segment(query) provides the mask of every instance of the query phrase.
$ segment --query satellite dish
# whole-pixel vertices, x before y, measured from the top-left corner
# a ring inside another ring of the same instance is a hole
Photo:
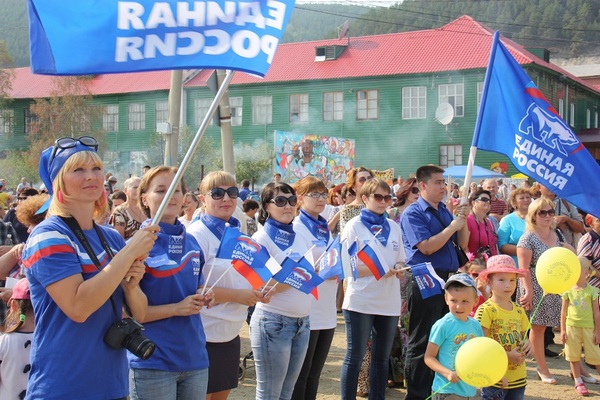
[[[340,31],[338,39],[339,40],[343,39],[347,34],[349,29],[349,25],[350,21],[348,20],[346,20],[342,26],[340,30]]]
[[[435,120],[446,127],[453,119],[454,117],[454,110],[451,104],[446,102],[438,105],[435,112]]]

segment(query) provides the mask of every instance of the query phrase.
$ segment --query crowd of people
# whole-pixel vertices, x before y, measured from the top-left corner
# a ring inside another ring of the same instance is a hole
[[[346,182],[330,188],[311,175],[289,185],[278,176],[258,191],[224,171],[210,171],[193,191],[180,181],[154,224],[178,169],[166,166],[148,167],[123,182],[104,172],[94,137],[61,138],[41,154],[39,173],[44,186],[37,190],[23,178],[13,195],[6,190],[6,182],[0,178],[0,208],[4,214],[0,229],[0,280],[6,282],[0,293],[5,310],[0,346],[0,399],[227,399],[237,388],[241,348],[240,330],[247,324],[256,373],[256,399],[317,399],[321,376],[341,313],[345,324],[346,350],[340,373],[340,398],[384,399],[387,386],[406,385],[406,400],[472,398],[477,390],[461,380],[455,369],[455,352],[470,338],[487,335],[500,343],[508,353],[508,370],[500,382],[480,390],[483,399],[523,399],[526,388],[526,357],[534,357],[538,377],[544,384],[556,384],[545,358],[559,356],[547,347],[554,342],[554,330],[560,331],[577,394],[588,395],[586,384],[597,382],[585,368],[580,348],[585,347],[585,362],[600,368],[600,352],[594,335],[600,328],[598,297],[600,262],[600,219],[588,214],[584,219],[577,208],[542,185],[509,187],[501,180],[487,179],[462,188],[445,180],[442,168],[431,165],[420,167],[405,180],[398,176],[390,185],[366,166],[349,169]],[[336,239],[359,254],[345,259],[350,274],[329,276],[319,285],[317,298],[291,285],[270,280],[257,289],[232,264],[233,260],[217,256],[227,229],[237,229],[279,263],[309,259],[316,275],[320,273],[318,260]],[[544,251],[560,245],[578,254],[582,273],[575,287],[561,295],[545,295],[536,278],[536,263]],[[437,290],[423,293],[416,270],[429,264],[429,274],[443,283]]]

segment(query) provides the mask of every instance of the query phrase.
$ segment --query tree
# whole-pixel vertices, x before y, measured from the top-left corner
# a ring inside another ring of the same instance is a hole
[[[14,74],[12,70],[10,69],[13,65],[13,60],[8,51],[5,42],[0,40],[0,108],[10,99],[10,93],[12,89],[12,81]]]
[[[273,168],[273,150],[269,144],[264,140],[256,140],[252,145],[248,144],[243,144],[234,149],[236,168],[236,179],[239,181],[246,179],[259,183],[263,183],[270,182]]]

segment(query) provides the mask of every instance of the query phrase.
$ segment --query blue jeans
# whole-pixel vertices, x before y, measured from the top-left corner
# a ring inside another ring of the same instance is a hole
[[[300,372],[307,349],[310,335],[309,317],[293,318],[257,309],[252,314],[250,325],[250,339],[253,352],[257,386],[256,391],[256,400],[273,400],[277,399],[286,400],[291,398],[296,381]]]
[[[132,368],[129,373],[130,387],[130,400],[202,400],[206,398],[208,379],[208,369],[197,370],[185,372],[173,372],[157,370]]]
[[[369,399],[385,399],[389,364],[389,359],[398,321],[399,316],[387,316],[364,314],[347,310],[342,310],[346,325],[347,351],[341,368],[341,393],[342,399],[356,399],[358,380],[361,364],[367,348],[368,338],[372,337],[371,356],[371,364],[369,372]]]
[[[525,386],[517,388],[509,389],[505,389],[492,387],[488,387],[482,388],[481,394],[483,400],[523,400],[526,387]]]

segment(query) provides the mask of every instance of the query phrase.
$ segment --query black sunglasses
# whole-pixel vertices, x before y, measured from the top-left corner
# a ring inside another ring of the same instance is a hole
[[[486,197],[479,197],[475,199],[475,200],[488,203],[491,203],[491,199]]]
[[[207,194],[214,200],[220,200],[224,198],[225,194],[226,194],[230,197],[228,198],[234,199],[238,198],[239,194],[239,190],[237,187],[233,186],[226,189],[218,188],[220,187],[212,188]]]
[[[551,217],[555,216],[556,213],[554,209],[550,209],[546,210],[542,210],[538,211],[537,215],[541,217],[551,216]]]
[[[375,193],[375,194],[372,195],[373,197],[376,201],[380,202],[384,201],[387,202],[391,201],[392,197],[391,195],[383,195]]]
[[[58,150],[62,150],[71,148],[76,147],[77,143],[81,143],[83,145],[91,148],[97,151],[98,149],[98,143],[96,139],[90,136],[83,136],[78,138],[64,137],[55,140],[54,149],[51,156],[50,160],[54,159],[58,152]]]
[[[368,180],[370,180],[374,178],[371,176],[367,177],[363,176],[364,177],[360,177],[358,180],[359,183],[364,183]]]
[[[285,205],[289,203],[290,206],[296,206],[297,202],[297,197],[295,196],[286,197],[284,196],[278,196],[273,199],[269,201],[274,204],[278,207],[285,207]]]
[[[414,194],[418,194],[420,193],[420,189],[417,187],[412,187],[410,190],[411,193]]]

